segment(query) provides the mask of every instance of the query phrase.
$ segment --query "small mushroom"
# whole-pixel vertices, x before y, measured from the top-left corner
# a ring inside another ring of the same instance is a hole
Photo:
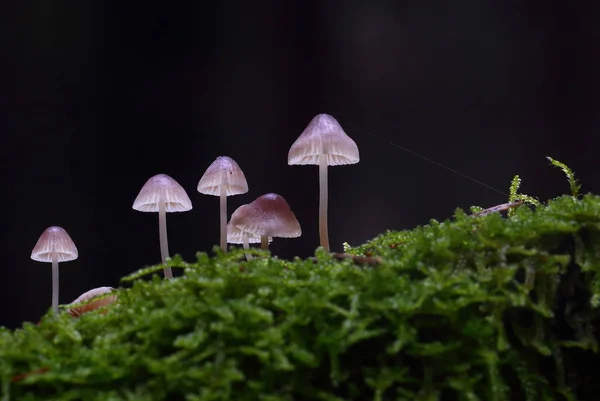
[[[228,156],[219,156],[207,169],[198,184],[197,189],[201,194],[211,195],[220,197],[220,245],[225,254],[227,251],[227,196],[242,194],[248,192],[248,185],[244,173],[236,162]]]
[[[231,222],[227,224],[227,242],[234,244],[243,244],[243,249],[248,250],[250,243],[260,243],[262,238],[258,235],[245,231],[243,231],[237,227],[231,224]],[[246,209],[250,206],[246,205],[242,205],[235,210],[232,215],[231,219],[237,220],[239,215],[244,214],[244,209]],[[249,253],[245,253],[246,260],[251,260],[254,258]],[[269,237],[268,241],[272,242],[273,238]]]
[[[231,217],[230,225],[242,231],[242,232],[260,236],[262,249],[268,250],[269,237],[282,237],[286,238],[299,237],[301,234],[301,227],[290,207],[283,197],[274,193],[270,193],[261,196],[243,208],[238,208],[236,215]]]
[[[59,292],[59,263],[74,260],[78,258],[78,251],[74,243],[69,235],[63,228],[56,226],[50,226],[42,233],[32,251],[31,255],[31,259],[41,262],[52,263],[52,307],[55,314],[58,314]]]
[[[105,287],[97,287],[86,292],[81,295],[71,303],[74,306],[66,310],[74,317],[78,317],[83,314],[114,303],[117,299],[116,295],[106,295],[113,291],[115,288],[103,286]],[[93,299],[99,297],[102,297],[95,300]],[[106,313],[105,309],[102,313]],[[76,305],[81,304],[83,305]]]
[[[328,193],[328,183],[327,166],[354,164],[359,162],[359,152],[356,144],[344,131],[336,119],[328,114],[318,114],[311,121],[291,147],[288,154],[288,165],[319,165],[320,196],[319,211],[319,229],[321,246],[328,251],[330,250],[327,219]]]
[[[158,212],[159,216],[159,233],[161,256],[163,265],[169,256],[166,220],[166,213],[171,212],[182,212],[192,210],[192,203],[186,192],[181,185],[168,175],[163,174],[159,174],[150,178],[144,185],[140,191],[133,204],[132,209],[143,212]],[[165,278],[169,279],[173,277],[171,268],[167,266],[164,269]]]

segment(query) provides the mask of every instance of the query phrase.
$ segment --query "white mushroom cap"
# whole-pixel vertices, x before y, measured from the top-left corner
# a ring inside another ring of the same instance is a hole
[[[236,162],[228,156],[219,156],[207,169],[198,184],[197,189],[200,193],[209,195],[220,196],[220,187],[224,185],[226,196],[241,194],[248,192],[248,185],[244,173]]]
[[[53,253],[58,254],[58,262],[72,261],[78,258],[78,251],[74,243],[69,235],[63,228],[56,226],[49,227],[42,233],[32,251],[31,255],[31,259],[41,262],[46,262],[51,263]]]
[[[243,239],[244,231],[235,226],[230,222],[227,226],[227,242],[234,244],[243,244]],[[246,209],[250,206],[246,205],[241,206],[235,210],[231,217],[231,220],[235,221],[244,213],[244,209]],[[260,243],[261,239],[260,235],[254,234],[249,232],[245,232],[248,238],[248,243]],[[268,241],[272,243],[273,238],[269,236]]]
[[[231,244],[243,244],[243,239],[244,231],[243,231],[236,227],[228,224],[227,229],[227,242]],[[248,237],[248,243],[261,243],[261,238],[257,235],[249,232],[245,232]],[[269,242],[273,241],[273,237],[269,237]]]
[[[82,314],[111,304],[117,300],[116,294],[109,296],[105,296],[95,301],[89,302],[79,306],[75,306],[66,310],[72,315],[76,317]],[[108,294],[115,289],[111,287],[98,287],[84,293],[74,300],[71,304],[78,304],[90,301],[94,298]]]
[[[239,213],[231,218],[230,224],[243,231],[251,233],[259,236],[278,237],[286,237],[284,238],[299,237],[301,234],[301,228],[299,223],[285,199],[278,194],[270,193],[261,196],[251,203],[246,208],[238,209]]]
[[[162,200],[165,201],[165,212],[180,212],[192,210],[192,203],[186,192],[180,184],[168,175],[163,174],[159,174],[150,178],[144,185],[140,191],[133,204],[133,209],[144,212],[159,212],[159,203],[162,195]]]
[[[327,166],[354,164],[359,162],[359,152],[356,144],[344,131],[336,119],[330,115],[326,114],[319,114],[313,118],[299,137],[292,145],[288,154],[288,165],[319,165],[319,155],[323,154],[327,155]]]

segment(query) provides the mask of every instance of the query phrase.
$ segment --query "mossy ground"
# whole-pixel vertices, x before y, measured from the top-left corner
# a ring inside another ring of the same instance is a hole
[[[254,250],[259,257],[247,263],[239,250],[210,257],[203,252],[190,264],[176,257],[168,263],[184,273],[171,281],[161,279],[159,266],[143,270],[125,279],[118,293],[119,301],[104,314],[89,313],[75,320],[65,313],[58,317],[46,316],[39,326],[27,323],[19,330],[0,329],[0,373],[3,401],[14,400],[346,400],[600,400],[600,370],[597,335],[600,325],[600,197],[589,195],[579,198],[566,195],[536,207],[521,205],[508,218],[496,213],[474,218],[458,210],[453,218],[407,231],[388,232],[357,248],[347,247],[346,254],[376,257],[370,265],[348,258],[338,259],[319,249],[313,259],[285,261]]]

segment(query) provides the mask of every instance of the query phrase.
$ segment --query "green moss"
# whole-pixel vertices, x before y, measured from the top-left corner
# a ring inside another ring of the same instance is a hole
[[[176,257],[168,263],[185,274],[168,282],[155,274],[162,266],[145,269],[125,279],[118,292],[119,302],[105,314],[90,313],[78,318],[46,316],[39,326],[28,324],[15,331],[0,329],[0,376],[4,400],[470,400],[587,400],[597,398],[600,375],[597,338],[600,319],[600,197],[588,195],[582,197],[564,196],[537,207],[521,204],[508,218],[496,213],[473,217],[458,209],[453,218],[407,231],[388,232],[363,245],[345,248],[348,254],[376,258],[372,264],[358,264],[359,258],[336,258],[319,249],[313,259],[285,261],[256,250],[252,253],[264,257],[242,262],[243,254],[239,249],[223,256],[215,247],[215,257],[200,252],[195,262],[187,263]],[[48,369],[22,378],[16,375]]]
[[[562,170],[566,176],[569,184],[572,196],[577,197],[579,193],[581,187],[576,179],[573,171],[565,164],[561,162],[550,157],[546,157],[550,162],[554,166]]]

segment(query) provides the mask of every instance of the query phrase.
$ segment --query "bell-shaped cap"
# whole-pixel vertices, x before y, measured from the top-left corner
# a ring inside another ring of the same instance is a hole
[[[299,223],[285,199],[279,195],[274,193],[270,193],[261,196],[241,210],[237,209],[239,213],[231,218],[230,224],[243,231],[251,233],[259,236],[278,237],[283,237],[288,238],[301,236],[301,228]]]
[[[150,178],[144,185],[140,191],[133,204],[133,209],[143,212],[159,212],[159,203],[161,200],[165,202],[165,208],[166,212],[182,212],[192,210],[192,203],[185,190],[179,183],[169,176],[164,174],[159,174]]]
[[[261,239],[260,235],[248,232],[243,231],[235,225],[231,224],[231,220],[235,221],[238,220],[239,216],[245,214],[244,209],[248,209],[250,205],[242,205],[233,212],[231,219],[227,226],[227,242],[233,244],[243,244],[243,240],[244,232],[248,238],[248,243],[260,243]],[[269,236],[268,241],[272,242],[273,238]]]
[[[56,226],[49,227],[42,233],[32,251],[31,255],[31,259],[41,262],[52,262],[52,257],[55,252],[58,257],[58,262],[72,261],[78,258],[78,251],[74,243],[68,233],[63,228]]]
[[[111,287],[98,287],[84,293],[72,302],[73,306],[66,311],[75,317],[77,317],[84,313],[86,313],[113,303],[117,300],[117,295],[107,295],[115,289]],[[99,299],[92,301],[92,299],[100,297]],[[81,305],[75,305],[77,304],[83,304]]]
[[[319,114],[313,118],[297,140],[292,145],[288,154],[288,165],[319,165],[319,155],[327,155],[327,166],[354,164],[359,162],[359,152],[356,144],[344,131],[336,119],[330,115],[326,114]]]
[[[244,173],[236,162],[228,156],[219,156],[207,169],[198,184],[197,189],[200,193],[209,195],[220,196],[220,187],[224,185],[226,196],[241,194],[248,192],[248,185]]]

